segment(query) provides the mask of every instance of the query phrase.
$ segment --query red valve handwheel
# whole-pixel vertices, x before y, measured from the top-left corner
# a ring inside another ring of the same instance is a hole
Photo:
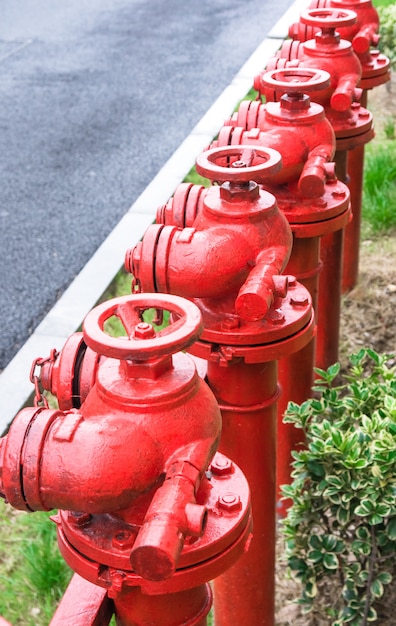
[[[330,85],[330,74],[324,70],[305,68],[293,68],[275,69],[264,73],[262,77],[262,84],[266,87],[273,89],[274,91],[288,94],[299,93],[308,93],[328,88]]]
[[[233,146],[218,147],[204,152],[196,159],[196,169],[199,174],[211,180],[211,181],[236,183],[254,181],[258,183],[266,181],[269,176],[279,171],[281,167],[281,155],[277,151],[270,148],[253,147],[248,145],[239,145]],[[249,165],[254,161],[256,165]],[[257,161],[263,161],[258,164]]]
[[[145,360],[172,354],[186,348],[197,340],[203,329],[202,316],[200,311],[195,304],[181,297],[172,295],[144,293],[124,296],[112,299],[99,305],[89,312],[84,321],[83,326],[84,338],[87,345],[99,354],[113,358],[131,360]],[[155,333],[151,325],[142,321],[142,313],[150,308],[171,312],[173,320],[168,326]],[[105,321],[114,316],[118,317],[129,337],[114,337],[106,333],[104,329]]]
[[[320,8],[316,9],[306,10],[301,13],[300,20],[303,24],[316,27],[330,29],[335,29],[343,27],[348,27],[354,25],[357,21],[357,14],[351,10],[335,8]]]

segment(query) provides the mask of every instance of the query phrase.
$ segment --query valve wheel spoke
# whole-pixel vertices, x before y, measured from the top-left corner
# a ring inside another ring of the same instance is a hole
[[[114,313],[120,320],[128,336],[132,338],[136,326],[142,321],[142,315],[141,311],[137,308],[130,307],[124,302],[119,305]]]

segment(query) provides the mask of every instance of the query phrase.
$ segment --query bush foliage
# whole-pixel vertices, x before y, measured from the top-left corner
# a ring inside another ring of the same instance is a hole
[[[377,7],[380,23],[380,37],[379,48],[390,60],[393,68],[396,68],[396,4],[392,3],[387,6],[381,6]]]
[[[314,389],[318,396],[298,405],[290,402],[284,419],[304,431],[306,448],[294,453],[292,484],[283,487],[284,496],[292,501],[283,526],[289,567],[302,582],[302,594],[299,601],[306,613],[314,609],[317,598],[330,588],[335,604],[327,609],[329,623],[335,625],[365,626],[377,619],[375,604],[392,578],[396,554],[396,394],[395,366],[390,366],[389,356],[366,349],[350,357],[350,369],[338,385],[340,367],[337,363],[326,371],[316,370],[320,376]]]

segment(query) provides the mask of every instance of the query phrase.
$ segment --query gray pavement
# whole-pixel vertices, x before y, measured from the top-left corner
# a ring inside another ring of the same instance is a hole
[[[183,2],[179,0],[79,0],[42,2],[21,0],[17,4],[0,0],[0,85],[2,96],[0,107],[0,195],[0,309],[3,324],[0,335],[0,368],[5,368],[0,377],[0,426],[7,424],[27,392],[15,393],[21,377],[27,378],[29,371],[22,371],[18,355],[47,355],[47,340],[59,339],[57,349],[76,327],[119,268],[126,248],[136,242],[152,219],[158,205],[170,196],[198,155],[252,83],[252,79],[278,47],[288,25],[302,8],[285,0],[274,3],[267,0],[210,0]]]

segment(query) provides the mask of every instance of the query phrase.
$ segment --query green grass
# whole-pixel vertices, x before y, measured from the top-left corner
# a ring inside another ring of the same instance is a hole
[[[366,236],[378,235],[396,228],[396,141],[388,141],[367,146],[365,158],[365,165],[362,210],[362,216],[365,223],[365,232]]]
[[[373,0],[373,4],[375,8],[383,7],[387,7],[392,5],[393,3],[394,5],[395,0]]]
[[[49,623],[56,607],[71,577],[72,573],[61,556],[56,543],[56,528],[54,523],[49,520],[49,513],[40,513],[30,514],[14,511],[0,500],[1,547],[0,552],[0,614],[15,626],[44,626]]]
[[[395,131],[396,119],[395,110],[391,106],[388,111],[378,110],[373,112],[376,136],[365,148],[364,180],[362,204],[362,217],[363,221],[362,236],[368,238],[374,235],[380,235],[396,229],[396,135]],[[378,9],[380,18],[380,47],[389,57],[394,68],[396,61],[395,47],[396,31],[396,5],[395,0],[374,0],[373,4]],[[368,108],[371,109],[371,100],[369,94],[368,101]],[[386,89],[392,89],[389,82]]]
[[[384,132],[386,139],[391,140],[392,140],[396,139],[395,130],[395,121],[393,117],[387,117],[384,123]]]

